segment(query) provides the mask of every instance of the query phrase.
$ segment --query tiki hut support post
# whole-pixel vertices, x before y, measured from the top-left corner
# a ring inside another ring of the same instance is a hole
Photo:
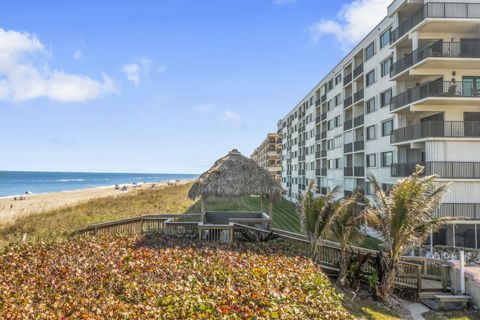
[[[201,216],[202,222],[205,222],[205,218],[204,220],[205,214],[205,197],[202,196],[200,200],[201,200]]]
[[[269,219],[272,225],[273,225],[273,209],[272,211],[273,204],[273,200],[271,196],[269,198]]]

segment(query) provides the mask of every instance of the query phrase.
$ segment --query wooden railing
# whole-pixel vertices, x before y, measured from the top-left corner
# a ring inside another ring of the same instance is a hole
[[[256,222],[265,223],[259,219],[248,219],[257,221],[242,223],[241,218],[226,225],[206,224],[200,222],[201,214],[148,215],[93,225],[77,231],[73,235],[120,234],[130,235],[137,234],[162,233],[174,236],[189,236],[194,237],[205,243],[230,243],[247,235],[254,239],[276,237],[290,245],[299,253],[309,257],[313,255],[312,249],[308,236],[273,228],[268,230],[255,227]],[[399,271],[396,281],[398,287],[415,289],[420,292],[422,288],[422,279],[440,281],[443,290],[447,290],[451,285],[451,276],[452,264],[446,261],[419,257],[403,256],[399,265]],[[314,255],[316,262],[326,269],[338,271],[340,260],[340,244],[335,242],[325,240],[317,244]],[[370,259],[376,258],[379,251],[353,246],[349,246],[356,254],[365,255],[370,255]],[[364,265],[364,271],[367,275],[375,271],[372,262]]]

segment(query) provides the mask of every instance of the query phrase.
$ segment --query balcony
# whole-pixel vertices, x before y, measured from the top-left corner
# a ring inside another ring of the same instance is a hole
[[[321,121],[326,120],[327,116],[327,112],[325,112],[321,114],[321,120],[323,120]]]
[[[462,60],[470,58],[480,58],[480,42],[471,41],[451,42],[444,42],[440,40],[416,50],[395,62],[392,66],[390,74],[391,80],[411,67],[429,59],[438,60],[438,58],[462,58]],[[436,68],[465,69],[478,67],[478,64],[470,64],[465,61],[459,61],[453,60],[449,62],[448,66],[445,65],[445,61],[441,61],[438,63],[432,63],[425,67],[429,69]]]
[[[321,158],[325,158],[327,155],[327,151],[326,150],[322,150],[321,153]]]
[[[316,151],[315,154],[315,158],[318,158],[316,159],[321,158],[321,152],[320,151]]]
[[[344,147],[344,153],[349,153],[353,151],[353,143],[347,143],[349,144],[345,144]]]
[[[364,97],[364,91],[365,90],[361,89],[355,93],[354,96],[354,101],[355,103],[363,99]]]
[[[358,140],[360,141],[355,141],[354,144],[354,151],[363,151],[364,149],[364,141],[362,140]]]
[[[480,4],[476,3],[437,3],[429,2],[422,7],[405,20],[401,22],[397,28],[391,32],[390,43],[393,44],[409,32],[413,28],[419,24],[424,20],[428,18],[447,18],[460,19],[458,18],[467,19],[480,19]]]
[[[355,117],[353,123],[354,121],[354,127],[356,127],[364,124],[364,115],[360,115],[360,116]]]
[[[316,124],[319,124],[321,121],[321,116],[316,116],[315,121]]]
[[[320,141],[321,139],[321,135],[319,134],[318,133],[315,137],[315,141]]]
[[[457,217],[469,220],[480,220],[480,203],[442,203],[438,209],[434,213],[434,217]]]
[[[429,138],[445,137],[460,138],[465,137],[469,138],[473,137],[478,138],[480,137],[480,121],[429,121],[393,130],[390,136],[390,142],[393,144]]]
[[[344,108],[346,108],[350,106],[351,104],[352,106],[353,101],[352,96],[350,96],[345,99],[344,100]]]
[[[325,94],[321,96],[321,101],[322,103],[326,101],[327,99],[327,94]]]
[[[344,167],[344,176],[349,177],[353,176],[353,167]]]
[[[480,162],[451,162],[429,161],[430,162],[418,163],[425,167],[423,175],[430,175],[437,174],[440,178],[451,179],[480,179]],[[405,177],[415,172],[416,163],[397,163],[392,165],[391,170],[391,177]]]
[[[359,167],[354,167],[354,176],[357,177],[363,177],[365,174],[365,170],[363,166]]]
[[[361,64],[355,68],[353,72],[353,78],[355,79],[360,75],[363,73],[364,69],[364,68],[363,64]]]
[[[345,76],[343,80],[343,85],[345,86],[351,82],[352,80],[352,74],[351,72]]]
[[[327,131],[322,131],[321,134],[321,139],[326,139],[327,135]]]
[[[348,130],[352,128],[353,126],[353,120],[350,119],[350,120],[345,121],[344,124],[344,130]]]
[[[320,107],[321,102],[320,98],[318,100],[317,98],[315,104],[317,108],[319,105]]]
[[[441,78],[433,81],[424,83],[413,88],[411,88],[393,97],[390,102],[390,110],[393,111],[416,102],[427,99],[428,100],[422,102],[422,105],[431,103],[435,104],[442,103],[448,104],[465,103],[465,99],[472,99],[472,102],[480,103],[480,89],[473,82],[463,81],[445,81]]]

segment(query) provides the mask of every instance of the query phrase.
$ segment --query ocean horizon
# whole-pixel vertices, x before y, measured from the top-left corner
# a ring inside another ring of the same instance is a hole
[[[88,172],[54,172],[32,171],[0,171],[0,197],[5,197],[25,194],[27,191],[36,194],[84,189],[122,184],[161,182],[173,180],[186,180],[198,178],[199,174],[145,173],[110,173]]]

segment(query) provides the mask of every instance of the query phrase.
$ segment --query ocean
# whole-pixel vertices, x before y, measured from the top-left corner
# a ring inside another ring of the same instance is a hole
[[[72,172],[46,172],[0,171],[0,197],[23,194],[28,191],[35,194],[42,193],[64,191],[82,189],[120,184],[126,184],[148,182],[163,182],[171,180],[178,180],[195,179],[199,175],[191,174],[170,174],[122,173],[94,173]]]

